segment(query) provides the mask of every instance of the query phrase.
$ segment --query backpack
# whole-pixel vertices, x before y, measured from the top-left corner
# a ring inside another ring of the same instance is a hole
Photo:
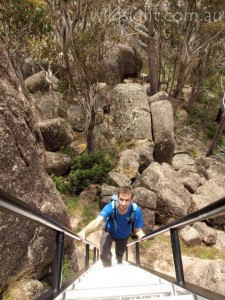
[[[118,196],[119,195],[115,194],[110,198],[109,203],[111,203],[113,210],[113,212],[112,216],[107,217],[107,219],[105,227],[105,231],[106,231],[108,222],[109,222],[110,218],[112,219],[115,227],[115,230],[117,230],[116,216],[117,212],[118,202]],[[132,225],[132,235],[134,232],[134,223],[135,215],[138,205],[135,203],[131,202],[132,206],[132,207],[129,218],[128,223]]]

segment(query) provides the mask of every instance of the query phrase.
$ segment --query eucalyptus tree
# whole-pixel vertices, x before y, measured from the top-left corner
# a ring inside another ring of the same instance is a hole
[[[117,20],[118,9],[118,5],[112,5],[109,0],[56,0],[50,1],[38,0],[2,0],[0,6],[0,13],[1,19],[0,30],[5,42],[5,44],[17,74],[21,80],[21,85],[31,103],[32,99],[27,91],[23,82],[20,70],[20,65],[27,55],[30,55],[40,64],[46,63],[50,65],[57,63],[63,65],[62,79],[66,96],[79,104],[83,112],[86,119],[85,131],[86,133],[88,153],[95,150],[94,135],[94,129],[96,121],[96,99],[98,92],[98,76],[107,51],[111,45],[107,40],[117,39],[118,33],[115,29],[115,25]]]
[[[115,17],[118,12],[117,7],[113,7],[109,0],[101,1],[97,0],[73,1],[65,1],[48,1],[49,14],[53,16],[58,16],[58,22],[55,17],[55,32],[60,46],[65,68],[65,75],[64,79],[66,83],[69,97],[78,103],[82,110],[86,120],[85,129],[88,152],[95,152],[95,147],[94,129],[96,124],[97,97],[99,88],[98,81],[98,77],[109,46],[108,39],[113,40],[113,37],[117,35],[115,28]]]

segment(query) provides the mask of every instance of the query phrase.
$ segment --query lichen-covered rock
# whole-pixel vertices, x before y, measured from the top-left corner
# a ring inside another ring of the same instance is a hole
[[[130,179],[133,179],[137,177],[139,173],[138,174],[139,166],[139,155],[134,151],[128,149],[120,153],[118,163],[114,170],[114,171],[122,174],[126,176]]]
[[[106,182],[108,185],[112,185],[117,187],[128,186],[131,184],[131,180],[125,175],[114,171],[110,171],[107,175],[106,180]]]
[[[0,44],[0,111],[0,188],[6,192],[19,198],[23,201],[47,215],[52,217],[67,226],[69,226],[69,222],[65,207],[63,202],[53,183],[45,171],[45,152],[42,137],[36,122],[29,106],[25,98],[20,91],[18,83],[15,77],[9,61],[1,43]],[[0,281],[3,285],[10,276],[17,274],[22,270],[29,266],[33,271],[35,277],[38,278],[42,277],[53,259],[55,239],[55,233],[34,223],[26,221],[18,217],[6,213],[0,212],[0,257],[1,261],[0,276]],[[65,250],[68,248],[68,240],[66,240]]]
[[[186,226],[180,230],[180,235],[183,240],[188,246],[192,246],[199,245],[201,244],[201,240],[200,235],[198,231],[192,227],[188,225]]]
[[[150,104],[151,110],[153,134],[153,138],[155,146],[154,149],[154,161],[161,163],[165,162],[172,165],[172,161],[175,147],[174,134],[174,126],[173,111],[171,103],[167,100],[155,102]]]
[[[150,108],[148,103],[148,99],[144,86],[143,88],[140,84],[133,83],[129,84],[120,84],[116,85],[112,92],[112,96],[111,113],[113,117],[113,135],[118,139],[123,141],[127,141],[133,139],[140,140],[146,139],[152,142],[152,128],[151,121]]]
[[[175,170],[173,170],[171,166],[165,163],[161,165],[156,162],[150,163],[150,165],[135,181],[133,184],[133,188],[140,187],[144,187],[149,190],[155,193],[157,197],[156,220],[161,223],[165,224],[176,219],[184,216],[188,214],[192,208],[193,203],[191,195],[177,179]]]
[[[45,120],[38,122],[40,129],[44,142],[46,151],[53,151],[51,152],[58,151],[63,146],[69,145],[74,139],[74,134],[72,128],[68,122],[64,119],[60,118],[54,118],[56,119],[51,119]]]
[[[64,174],[70,169],[71,163],[71,157],[65,154],[64,154],[57,152],[46,152],[46,170],[49,175],[54,175],[59,176]]]
[[[108,54],[108,56],[103,63],[100,72],[99,70],[98,78],[100,82],[106,82],[111,85],[113,85],[122,82],[125,77],[137,77],[142,67],[142,59],[139,53],[135,48],[130,46],[126,44],[119,44],[113,47],[112,47]]]
[[[48,81],[47,82],[46,73],[45,71],[41,71],[29,77],[25,80],[25,85],[30,93],[34,93],[40,91],[46,91],[49,87],[50,85]]]
[[[197,230],[199,232],[201,240],[206,244],[208,245],[212,245],[216,243],[217,233],[215,232],[217,231],[212,228],[206,225],[206,223],[202,222],[197,222],[193,224],[193,228]]]

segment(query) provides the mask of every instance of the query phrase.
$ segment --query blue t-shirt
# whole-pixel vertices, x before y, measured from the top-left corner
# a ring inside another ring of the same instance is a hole
[[[107,224],[107,228],[114,238],[120,239],[127,238],[131,232],[132,226],[132,224],[128,224],[129,221],[132,208],[132,204],[131,203],[126,213],[123,215],[120,214],[118,209],[117,208],[116,215],[116,222],[117,226],[116,230],[115,227],[114,222],[112,218],[109,218],[109,220]],[[137,228],[142,228],[144,224],[143,221],[142,212],[141,210],[138,206],[135,213],[134,223],[134,227]],[[111,202],[104,207],[100,213],[100,214],[103,218],[107,218],[108,217],[113,216],[113,208]]]

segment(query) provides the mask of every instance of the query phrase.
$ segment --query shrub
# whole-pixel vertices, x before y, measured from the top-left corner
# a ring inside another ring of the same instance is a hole
[[[61,193],[66,194],[70,193],[74,194],[78,194],[88,186],[93,183],[102,183],[106,175],[113,167],[112,157],[108,154],[103,152],[98,152],[90,154],[85,153],[73,157],[72,162],[71,171],[67,177],[57,176],[52,176],[52,179],[56,186],[56,187]]]
[[[52,175],[51,177],[58,191],[63,194],[68,194],[66,193],[70,192],[70,187],[68,182],[67,179],[61,176]]]
[[[85,153],[74,157],[72,161],[71,171],[67,178],[70,188],[70,192],[75,193],[79,193],[85,188],[92,183],[102,183],[105,176],[113,167],[112,159],[110,155],[102,152],[97,152],[89,154]]]

